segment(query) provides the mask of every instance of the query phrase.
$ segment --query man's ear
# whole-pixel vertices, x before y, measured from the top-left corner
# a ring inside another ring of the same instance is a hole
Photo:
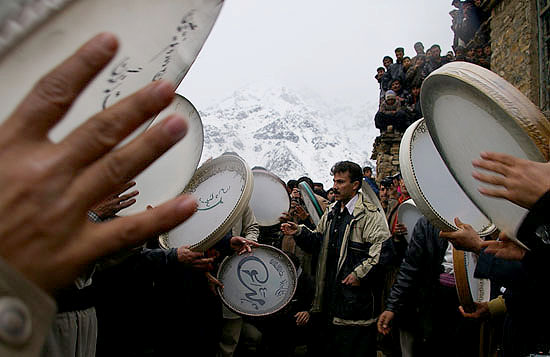
[[[355,191],[358,191],[361,185],[361,182],[359,181],[354,181],[353,184],[353,186],[352,186]]]

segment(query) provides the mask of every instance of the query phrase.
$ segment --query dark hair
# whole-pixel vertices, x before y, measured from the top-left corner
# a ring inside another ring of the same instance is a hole
[[[424,47],[423,43],[421,42],[416,42],[413,47],[417,47],[419,45],[423,47]]]
[[[430,50],[436,48],[438,48],[441,52],[441,47],[437,44],[433,44],[430,48]]]
[[[312,191],[314,187],[313,181],[309,178],[310,177],[305,176],[298,178],[297,184],[300,184],[302,182],[306,182],[310,187]]]
[[[326,191],[327,197],[329,193],[334,192],[334,188],[330,187],[332,188],[330,188]]]
[[[298,184],[298,181],[293,179],[292,179],[287,182],[287,186],[291,191],[294,188],[296,188]]]
[[[392,85],[394,82],[399,82],[401,85],[401,80],[396,78],[397,79],[393,79],[391,82]]]
[[[393,51],[396,52],[400,51],[404,53],[404,48],[402,47],[398,47]]]
[[[393,58],[389,56],[384,56],[383,59],[383,61],[387,59],[389,59],[393,64]]]
[[[383,70],[385,73],[385,67],[378,67],[376,71],[378,72],[379,70]]]
[[[372,172],[372,168],[369,166],[365,166],[363,169],[363,173],[367,172],[368,171]]]
[[[411,58],[409,56],[405,56],[403,59],[403,60],[408,59],[410,60]]]
[[[356,181],[361,183],[363,178],[362,173],[361,167],[357,164],[353,162],[349,161],[340,161],[335,164],[331,169],[331,175],[334,175],[336,173],[343,173],[348,172],[352,183]]]
[[[388,188],[392,186],[393,184],[393,178],[392,180],[391,176],[389,176],[381,180],[380,185],[382,187]]]

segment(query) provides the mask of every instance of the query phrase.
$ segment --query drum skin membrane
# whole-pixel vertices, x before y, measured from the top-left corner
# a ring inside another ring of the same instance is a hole
[[[427,126],[434,144],[449,170],[463,190],[477,207],[502,231],[522,245],[515,237],[518,228],[528,211],[506,200],[481,195],[477,188],[483,185],[472,177],[472,160],[479,159],[481,152],[499,152],[534,161],[543,162],[548,158],[548,141],[550,137],[550,126],[538,108],[510,84],[494,73],[473,64],[459,63],[446,65],[435,71],[423,82],[421,100]]]

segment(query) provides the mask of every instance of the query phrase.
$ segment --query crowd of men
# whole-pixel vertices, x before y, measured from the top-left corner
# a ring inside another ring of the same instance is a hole
[[[432,72],[449,62],[462,61],[473,63],[490,69],[491,55],[491,43],[474,41],[473,38],[486,17],[480,7],[480,2],[469,0],[463,1],[453,0],[452,5],[458,8],[450,13],[453,19],[452,29],[455,33],[455,39],[452,50],[447,52],[445,56],[441,56],[441,47],[437,44],[433,44],[427,51],[421,41],[414,44],[414,49],[416,53],[414,57],[405,56],[404,47],[395,48],[395,59],[388,55],[383,57],[382,62],[383,66],[377,68],[375,78],[379,84],[379,109],[374,118],[375,126],[383,133],[389,130],[403,133],[410,124],[423,117],[420,102],[420,91],[423,80]]]

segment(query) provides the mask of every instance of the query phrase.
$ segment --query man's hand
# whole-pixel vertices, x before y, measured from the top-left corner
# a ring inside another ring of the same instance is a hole
[[[386,335],[390,332],[391,328],[391,322],[394,318],[395,317],[395,313],[391,311],[385,310],[380,316],[377,323],[377,328],[380,334]]]
[[[196,201],[189,196],[180,196],[152,210],[100,224],[89,222],[86,215],[92,206],[132,179],[182,138],[186,133],[187,125],[184,119],[176,115],[170,116],[160,124],[151,128],[124,146],[114,149],[123,139],[167,106],[175,95],[173,86],[163,81],[154,82],[127,98],[93,116],[58,143],[50,142],[47,134],[63,117],[86,86],[108,63],[114,56],[118,46],[116,38],[109,34],[100,34],[85,44],[73,55],[40,80],[29,94],[0,126],[0,256],[7,262],[48,293],[52,293],[59,288],[71,283],[86,267],[100,257],[140,243],[153,235],[170,230],[191,216],[196,209]]]
[[[239,236],[235,236],[231,238],[230,243],[230,247],[231,247],[233,251],[237,252],[238,256],[244,253],[249,253],[252,251],[252,247],[257,247],[260,245],[256,242]]]
[[[296,234],[298,230],[298,226],[296,223],[289,221],[289,222],[281,224],[281,231],[286,235],[290,235],[292,236]]]
[[[471,226],[460,221],[459,217],[455,217],[454,221],[456,226],[458,227],[458,230],[453,232],[440,232],[440,237],[449,241],[453,245],[455,249],[473,252],[477,254],[481,252],[483,241],[477,233]]]
[[[279,220],[282,223],[290,221],[292,221],[292,219],[289,213],[290,212],[282,212],[280,217]]]
[[[354,274],[352,273],[351,273],[341,282],[345,285],[352,286],[360,286],[360,280],[356,278]]]
[[[188,246],[182,246],[177,249],[177,253],[178,261],[183,264],[191,268],[202,271],[209,271],[213,270],[213,266],[214,258],[205,258],[204,253],[200,252],[194,252],[190,250]]]
[[[488,304],[487,302],[479,303],[475,302],[476,310],[472,313],[465,312],[464,308],[461,306],[459,306],[459,310],[464,317],[472,319],[480,319],[485,320],[490,318],[490,313],[489,309]]]
[[[506,154],[489,152],[480,154],[482,160],[477,160],[471,161],[474,167],[487,170],[498,175],[486,174],[475,170],[472,174],[473,177],[484,183],[500,186],[503,188],[479,187],[479,192],[487,196],[506,199],[518,205],[528,209],[546,192],[550,189],[550,163],[541,163],[522,159]]]
[[[300,205],[296,205],[295,209],[294,210],[294,215],[301,221],[306,220],[309,216],[308,212]]]
[[[301,326],[306,325],[309,321],[310,316],[309,312],[305,311],[302,311],[297,313],[293,316],[296,318],[296,324],[297,326]]]
[[[104,220],[109,218],[113,218],[119,211],[132,205],[137,201],[133,198],[140,193],[136,190],[121,196],[122,193],[126,191],[131,187],[133,187],[136,183],[135,181],[131,181],[126,183],[123,187],[113,194],[108,196],[97,204],[91,209],[100,219]]]
[[[525,249],[509,239],[503,232],[499,236],[499,240],[495,241],[486,241],[482,243],[482,247],[486,247],[485,253],[493,254],[497,257],[502,259],[511,260],[522,260],[525,255],[527,251]]]
[[[399,235],[406,235],[408,232],[407,228],[404,224],[400,223],[397,223],[394,230],[394,234]]]
[[[216,296],[218,295],[217,288],[223,289],[224,286],[223,285],[220,281],[209,272],[205,272],[205,276],[207,279],[209,288],[212,293]]]

